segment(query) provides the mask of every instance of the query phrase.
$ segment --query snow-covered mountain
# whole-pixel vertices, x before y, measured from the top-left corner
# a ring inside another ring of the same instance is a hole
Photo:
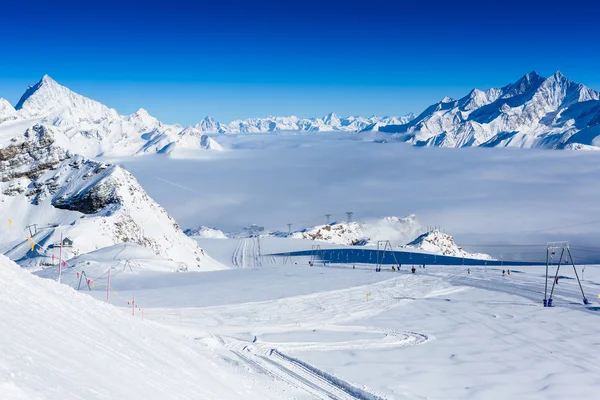
[[[414,113],[410,113],[403,116],[384,117],[377,120],[373,120],[370,124],[359,130],[364,131],[379,131],[381,127],[385,127],[391,125],[403,125],[408,123],[417,117]]]
[[[450,256],[481,259],[492,259],[488,254],[470,253],[457,246],[451,236],[436,229],[422,234],[423,228],[414,214],[404,218],[394,217],[386,217],[380,220],[363,223],[353,222],[335,222],[291,233],[275,232],[274,236],[320,241],[342,245],[358,245],[375,246],[377,241],[389,240],[392,246],[418,249],[430,253]]]
[[[30,126],[40,123],[56,128],[56,136],[61,145],[75,153],[90,157],[105,155],[110,156],[125,156],[137,154],[159,153],[172,154],[175,149],[204,150],[219,150],[223,149],[215,141],[196,128],[191,127],[185,128],[179,125],[168,125],[151,116],[146,110],[142,109],[128,116],[120,116],[117,111],[89,98],[78,94],[59,84],[46,74],[37,84],[27,89],[14,109],[4,100],[0,100],[0,132],[5,128],[10,128],[10,122],[18,119],[28,121]]]
[[[488,260],[492,260],[492,257],[486,254],[480,253],[471,253],[464,250],[455,243],[453,237],[438,230],[432,230],[421,235],[411,242],[406,245],[407,248],[413,248],[436,254],[448,256]]]
[[[600,93],[581,84],[573,82],[558,72],[548,78],[543,78],[535,72],[526,75],[514,83],[503,87],[484,90],[473,89],[468,95],[458,100],[447,98],[431,106],[410,122],[378,127],[379,131],[395,134],[395,138],[420,146],[457,147],[479,146],[488,147],[532,147],[554,149],[580,149],[584,146],[600,146]],[[364,130],[373,130],[370,126]]]
[[[76,153],[91,157],[102,155],[121,156],[161,153],[165,154],[192,156],[198,152],[223,150],[217,141],[207,134],[248,133],[264,133],[284,131],[309,132],[338,131],[379,131],[392,134],[392,139],[405,141],[419,146],[460,147],[478,146],[491,147],[534,147],[554,149],[587,149],[600,146],[600,93],[568,79],[559,72],[546,79],[533,72],[504,87],[484,90],[474,89],[463,98],[456,100],[446,97],[416,117],[412,114],[388,117],[340,117],[333,113],[318,118],[278,117],[252,118],[234,121],[226,124],[207,117],[194,126],[185,127],[163,123],[142,109],[128,116],[120,116],[117,111],[98,102],[78,94],[59,84],[47,75],[27,90],[14,108],[5,99],[0,99],[0,131],[15,124],[29,123],[28,128],[40,122],[57,128],[57,140],[64,147]]]
[[[224,125],[210,117],[206,117],[196,125],[187,127],[165,124],[152,116],[143,108],[128,116],[122,116],[115,110],[99,102],[78,94],[59,84],[46,74],[38,83],[28,88],[14,108],[5,100],[0,98],[0,134],[16,121],[25,122],[24,129],[39,123],[55,127],[56,139],[64,147],[75,153],[89,157],[108,156],[123,156],[162,153],[177,156],[191,156],[203,151],[219,151],[224,150],[216,140],[206,134],[243,133],[262,133],[282,131],[346,131],[357,132],[368,126],[408,123],[415,115],[399,117],[351,117],[341,118],[332,113],[322,118],[272,117],[237,120]]]
[[[383,125],[407,123],[414,118],[414,114],[408,114],[404,116],[381,117],[377,116],[367,117],[369,118],[352,116],[346,117],[340,117],[334,113],[331,113],[326,116],[321,118],[300,118],[295,116],[283,117],[275,117],[271,116],[263,118],[252,118],[244,120],[237,120],[227,124],[222,124],[215,121],[211,118],[207,117],[199,124],[195,127],[200,129],[205,133],[264,133],[282,131],[324,132],[333,131],[340,131],[357,132],[362,130],[369,126],[373,127]]]
[[[155,153],[173,155],[181,155],[200,150],[207,150],[222,151],[223,148],[216,140],[201,132],[198,128],[190,126],[179,132],[173,131],[164,132],[149,140],[136,154]]]
[[[0,97],[0,124],[5,123],[3,122],[13,121],[21,118],[20,114],[16,111],[14,107],[6,100]]]
[[[205,238],[218,239],[226,239],[228,238],[223,231],[217,229],[204,226],[199,226],[198,228],[191,229],[187,229],[183,232],[188,236],[193,237]]]
[[[59,147],[56,142],[54,128],[36,125],[19,137],[12,138],[0,148],[0,161],[2,169],[2,206],[0,212],[2,219],[9,222],[9,228],[0,233],[2,241],[1,251],[24,266],[37,266],[50,263],[53,251],[45,252],[37,246],[32,250],[28,238],[30,234],[34,242],[46,247],[51,247],[59,243],[61,234],[74,242],[67,252],[67,258],[124,242],[132,242],[144,246],[163,258],[173,260],[181,270],[198,270],[220,268],[220,264],[208,257],[196,242],[186,236],[166,211],[149,197],[132,175],[118,166],[94,161]]]
[[[399,246],[405,244],[417,236],[422,230],[421,226],[414,214],[404,218],[394,217],[386,217],[380,220],[372,221],[364,223],[350,222],[336,222],[329,224],[321,225],[288,234],[279,233],[276,235],[295,238],[329,242],[330,243],[345,245],[370,245],[374,244],[379,240],[390,240],[391,244],[395,246]]]

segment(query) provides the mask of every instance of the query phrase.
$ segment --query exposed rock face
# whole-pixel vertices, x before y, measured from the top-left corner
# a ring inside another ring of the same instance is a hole
[[[56,198],[52,201],[52,205],[57,208],[78,211],[85,214],[93,214],[99,212],[109,206],[119,204],[120,200],[117,193],[117,183],[112,179],[108,179],[97,183],[91,187],[76,194],[71,196],[67,195],[64,197]]]
[[[0,149],[0,162],[2,169],[3,200],[7,203],[5,211],[14,208],[18,218],[9,213],[14,228],[5,234],[4,243],[13,243],[4,249],[8,256],[18,261],[23,265],[39,265],[48,255],[31,250],[23,233],[29,225],[35,224],[37,233],[33,239],[37,242],[57,243],[61,232],[75,241],[73,251],[80,254],[123,242],[134,242],[150,249],[156,254],[179,263],[179,270],[217,268],[221,266],[205,254],[195,241],[185,236],[175,221],[167,214],[165,210],[150,198],[132,175],[118,166],[91,160],[79,155],[73,155],[56,145],[52,129],[41,125],[36,125],[25,132],[22,136],[13,138],[8,145]],[[38,233],[37,227],[44,227]]]
[[[54,142],[54,138],[52,132],[46,127],[39,125],[35,125],[24,133],[22,140],[18,138],[13,138],[8,146],[0,149],[0,162],[2,166],[2,181],[8,181],[15,178],[26,177],[30,179],[34,179],[39,176],[41,172],[55,167],[61,162],[69,157],[67,152],[53,146]]]

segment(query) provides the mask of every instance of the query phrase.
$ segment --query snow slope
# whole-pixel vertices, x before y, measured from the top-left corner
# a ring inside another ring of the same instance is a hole
[[[8,145],[0,149],[0,159],[3,169],[3,201],[0,213],[4,221],[10,220],[9,229],[2,232],[2,251],[11,258],[27,266],[37,266],[51,263],[53,253],[58,258],[56,244],[60,242],[60,236],[68,237],[75,242],[67,251],[67,257],[85,253],[122,242],[135,242],[166,258],[178,263],[180,270],[197,270],[223,267],[206,255],[196,242],[185,236],[177,224],[164,209],[150,198],[131,174],[118,166],[90,160],[64,150],[56,144],[53,130],[37,124],[20,137],[14,137]],[[31,250],[28,238],[29,234],[37,244],[53,250],[44,251],[38,246]]]
[[[52,281],[38,278],[22,270],[12,262],[0,255],[0,358],[0,397],[5,400],[120,399],[195,399],[284,398],[295,393],[292,388],[285,388],[287,395],[281,392],[282,386],[265,377],[250,376],[242,369],[236,368],[198,342],[153,323],[134,318],[123,311]]]
[[[600,146],[600,93],[581,84],[571,81],[559,72],[548,78],[543,78],[534,71],[515,82],[503,87],[484,90],[474,89],[466,96],[458,100],[446,98],[423,111],[419,116],[407,123],[379,127],[380,131],[397,134],[397,138],[418,146],[453,147],[481,146],[486,147],[533,147],[551,149],[581,149],[580,145]]]
[[[310,267],[304,263],[257,269],[235,269],[185,277],[178,274],[150,273],[141,275],[123,274],[115,276],[114,288],[126,298],[134,297],[146,305],[145,318],[185,330],[214,349],[226,350],[232,362],[261,376],[268,376],[306,392],[309,398],[401,399],[410,398],[530,399],[547,398],[593,398],[599,387],[596,336],[597,304],[585,308],[572,270],[561,268],[560,283],[554,292],[555,308],[545,308],[540,304],[544,292],[543,267],[511,268],[511,274],[502,276],[501,268],[471,267],[469,275],[464,267],[430,266],[413,274],[407,271],[393,272],[387,269],[378,273],[364,266]],[[598,287],[600,268],[587,266],[582,284],[588,296]],[[284,245],[289,239],[271,238],[270,245]],[[102,298],[103,290],[91,290],[90,295]]]
[[[464,250],[455,243],[453,237],[438,230],[432,230],[421,235],[411,242],[406,245],[405,247],[421,250],[432,253],[448,256],[479,259],[492,259],[492,257],[486,254],[478,253],[471,253]]]

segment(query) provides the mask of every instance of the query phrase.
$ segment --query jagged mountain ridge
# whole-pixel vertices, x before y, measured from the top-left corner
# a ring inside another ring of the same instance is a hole
[[[78,94],[59,84],[46,74],[37,84],[27,89],[12,112],[0,100],[0,124],[7,118],[5,114],[15,120],[30,121],[29,127],[40,123],[56,128],[56,135],[62,146],[78,154],[90,157],[106,155],[113,156],[125,156],[138,154],[155,153],[171,154],[182,146],[196,150],[221,150],[220,146],[216,145],[208,136],[203,134],[190,136],[188,129],[178,125],[168,125],[151,116],[146,110],[142,109],[128,116],[122,116],[115,110],[101,103]]]
[[[322,118],[277,117],[255,118],[234,121],[228,124],[223,124],[210,117],[206,117],[196,125],[187,127],[166,124],[151,116],[146,110],[142,109],[128,116],[122,116],[115,110],[101,103],[76,93],[58,83],[46,74],[39,82],[28,88],[14,108],[5,99],[0,99],[0,124],[17,120],[30,121],[29,127],[41,123],[58,128],[57,135],[62,134],[65,140],[57,138],[63,146],[76,153],[91,157],[104,156],[125,156],[158,153],[176,155],[190,151],[212,150],[219,151],[223,149],[216,140],[206,134],[243,133],[262,133],[282,131],[346,131],[357,132],[369,125],[377,124],[406,123],[415,115],[396,117],[353,117],[341,118],[332,113]]]
[[[137,154],[160,153],[176,155],[187,150],[222,150],[221,146],[206,134],[249,133],[263,133],[283,131],[379,131],[393,134],[392,138],[420,146],[453,147],[533,147],[555,149],[594,149],[600,145],[600,96],[598,92],[570,80],[559,72],[546,79],[533,71],[514,83],[503,87],[484,90],[474,89],[459,101],[447,97],[429,107],[417,117],[411,114],[401,117],[340,117],[333,113],[321,118],[278,117],[252,118],[223,124],[208,116],[192,127],[164,124],[142,109],[128,116],[121,116],[114,110],[100,103],[75,93],[46,76],[35,85],[29,88],[14,109],[6,100],[0,99],[0,127],[18,121],[31,121],[31,126],[40,122],[59,128],[66,138],[60,143],[75,152],[88,156],[111,155],[117,156]]]
[[[212,269],[222,267],[203,252],[197,243],[186,236],[166,211],[149,197],[132,175],[118,166],[91,160],[57,146],[52,128],[36,125],[19,137],[12,138],[10,142],[0,148],[0,161],[2,169],[2,206],[0,212],[5,221],[10,220],[9,229],[0,233],[2,240],[1,251],[24,266],[38,266],[49,263],[50,255],[36,247],[32,250],[26,238],[31,234],[34,241],[44,246],[50,246],[59,242],[61,233],[74,241],[70,254],[74,256],[124,242],[136,243],[149,249],[154,253],[168,260],[172,260],[179,270],[193,270]]]
[[[535,72],[531,72],[512,84],[499,88],[484,90],[474,89],[466,96],[458,100],[447,98],[431,106],[410,122],[378,127],[379,131],[393,134],[395,138],[417,146],[434,147],[515,147],[561,149],[585,149],[591,146],[600,146],[600,93],[581,84],[573,82],[559,72],[546,79]],[[366,127],[364,131],[373,130],[373,127]]]
[[[326,116],[321,118],[300,118],[295,116],[283,117],[275,117],[271,116],[263,118],[252,118],[244,120],[237,120],[227,124],[221,124],[209,117],[205,118],[200,124],[206,133],[264,133],[282,131],[324,132],[333,131],[359,132],[368,126],[374,126],[404,123],[408,123],[414,116],[414,114],[408,114],[404,116],[396,116],[386,117],[372,116],[367,118],[354,116],[344,117],[340,117],[334,113],[331,113]],[[197,124],[196,127],[201,128]]]

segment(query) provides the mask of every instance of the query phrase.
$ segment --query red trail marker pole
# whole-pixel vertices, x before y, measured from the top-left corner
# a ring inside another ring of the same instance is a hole
[[[63,239],[63,235],[61,232],[60,247],[59,265],[58,274],[58,281],[60,284],[61,280],[62,264],[62,253]]]

